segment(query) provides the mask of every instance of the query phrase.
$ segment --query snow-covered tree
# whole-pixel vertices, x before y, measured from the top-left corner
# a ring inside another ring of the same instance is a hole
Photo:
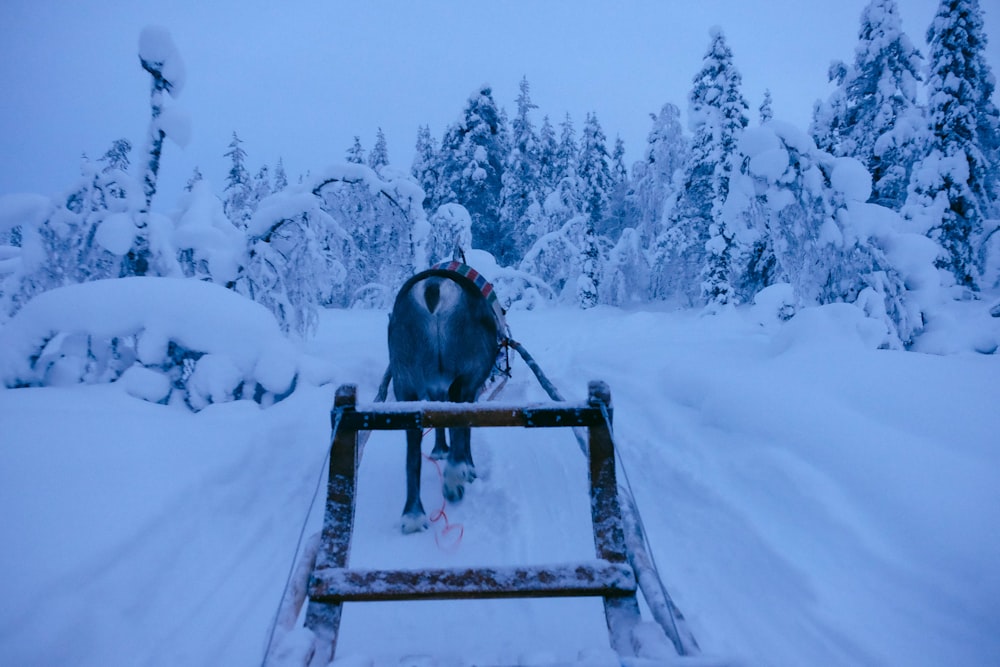
[[[112,145],[98,161],[102,163],[104,172],[115,170],[125,173],[129,171],[130,162],[129,155],[132,149],[132,145],[127,139],[121,138],[113,142]]]
[[[456,204],[444,204],[430,218],[430,231],[427,242],[427,254],[428,264],[432,265],[439,262],[453,260],[468,262],[467,256],[472,248],[471,218],[463,206]]]
[[[873,175],[873,201],[899,210],[905,200],[907,187],[914,162],[923,148],[921,144],[921,111],[917,103],[918,85],[921,80],[922,56],[902,30],[896,0],[871,0],[863,10],[853,65],[838,66],[832,69],[837,86],[827,102],[817,105],[811,130],[820,148],[838,156],[850,156],[861,160]]]
[[[603,279],[600,285],[601,302],[618,306],[625,306],[646,301],[649,293],[650,270],[644,244],[638,231],[632,228],[626,228],[609,254],[603,270]]]
[[[212,282],[231,289],[235,284],[242,267],[246,263],[247,241],[245,234],[235,227],[225,214],[221,200],[213,194],[208,184],[203,179],[193,183],[188,193],[179,200],[179,212],[175,214],[172,244],[176,249],[178,263],[184,276]]]
[[[547,233],[535,241],[518,266],[521,272],[534,276],[545,283],[553,294],[560,296],[567,302],[574,302],[577,298],[575,281],[581,274],[581,262],[582,256],[580,243],[574,239],[582,240],[583,234],[577,231],[583,227],[583,216],[578,216],[555,230]]]
[[[246,166],[247,155],[242,146],[242,141],[234,130],[233,136],[225,156],[230,158],[231,165],[226,180],[224,204],[225,212],[234,225],[245,229],[253,211],[250,203],[252,198],[252,187],[251,178]]]
[[[251,184],[251,208],[255,210],[258,203],[264,199],[272,193],[273,189],[269,172],[268,167],[263,164],[254,177]]]
[[[522,78],[517,103],[517,113],[511,124],[511,146],[506,161],[502,181],[500,215],[500,225],[512,239],[513,253],[511,263],[519,261],[530,246],[532,240],[539,235],[541,224],[541,189],[538,139],[529,115],[532,109],[538,107],[530,101],[530,87],[526,78]]]
[[[106,162],[103,167],[84,158],[76,183],[65,194],[51,199],[38,196],[14,208],[18,223],[11,231],[12,238],[4,239],[19,255],[18,269],[4,280],[0,300],[4,307],[4,316],[12,315],[36,294],[67,285],[119,276],[124,257],[135,249],[134,240],[136,230],[131,202],[140,196],[141,186],[125,172]],[[147,231],[147,259],[155,259],[156,268],[167,268],[169,263],[159,258],[161,228],[155,216]]]
[[[134,222],[136,230],[132,247],[123,258],[120,272],[122,276],[135,275],[144,275],[152,269],[158,273],[163,269],[150,266],[151,256],[149,233],[149,215],[152,199],[156,192],[163,141],[169,134],[182,145],[186,144],[187,132],[183,116],[172,111],[167,105],[167,94],[175,98],[184,86],[185,78],[184,66],[170,35],[164,28],[148,27],[141,30],[139,42],[139,56],[141,65],[152,77],[150,98],[151,116],[145,153],[148,157],[142,171],[144,205],[137,211]]]
[[[811,138],[801,131],[777,120],[745,132],[738,148],[745,168],[731,183],[730,202],[737,204],[724,213],[731,215],[753,213],[762,244],[756,246],[757,285],[743,288],[755,291],[777,283],[791,284],[800,304],[854,303],[886,325],[888,345],[910,342],[922,326],[921,317],[907,297],[905,277],[890,256],[890,250],[907,247],[899,241],[901,219],[894,211],[867,202],[871,192],[871,176],[860,162],[852,158],[838,158],[816,148]],[[904,256],[899,264],[913,264],[913,257]]]
[[[493,254],[502,264],[510,262],[515,257],[513,239],[500,225],[500,198],[507,147],[503,142],[502,118],[493,98],[492,89],[485,84],[469,98],[460,118],[448,128],[441,143],[439,180],[435,200],[438,205],[452,202],[461,204],[468,210],[472,220],[473,241],[475,246]]]
[[[605,135],[596,114],[590,112],[586,117],[582,133],[577,164],[577,174],[580,182],[584,213],[588,216],[589,226],[597,233],[605,234],[608,223],[611,191],[613,187],[612,166]]]
[[[365,153],[360,141],[360,137],[356,134],[354,137],[352,146],[346,152],[346,158],[347,162],[355,164],[363,164],[366,162]]]
[[[729,180],[734,170],[734,155],[740,134],[748,124],[748,105],[741,92],[741,77],[733,63],[732,54],[721,30],[711,30],[711,42],[689,98],[689,114],[694,136],[690,156],[683,177],[681,194],[669,215],[667,229],[657,240],[654,273],[654,291],[657,296],[678,298],[690,304],[710,302],[717,305],[724,305],[733,301],[732,274],[741,253],[737,233],[721,215],[722,206],[728,196]]]
[[[330,297],[320,296],[321,305],[351,305],[360,304],[381,307],[391,305],[391,299],[403,281],[426,263],[426,238],[429,228],[422,204],[425,194],[407,175],[385,166],[379,174],[365,165],[344,164],[329,166],[314,179],[312,194],[320,199],[322,212],[336,223],[335,236],[339,237],[341,230],[350,237],[352,246],[334,253],[348,270],[340,292]]]
[[[617,241],[626,226],[634,216],[631,199],[631,184],[628,169],[625,163],[625,147],[624,142],[620,136],[616,136],[613,149],[610,157],[611,173],[611,186],[609,192],[609,203],[608,218],[605,226],[599,231],[612,241]]]
[[[368,166],[372,169],[377,172],[389,164],[389,158],[386,139],[381,127],[377,129],[376,141],[374,146],[368,157]]]
[[[773,119],[773,102],[771,93],[769,89],[766,89],[761,104],[758,109],[759,117],[759,123],[763,125],[769,122]]]
[[[424,190],[426,197],[424,204],[425,209],[436,209],[437,205],[436,194],[440,172],[438,150],[435,141],[431,135],[429,126],[421,125],[418,129],[413,163],[411,167],[411,174],[419,186]]]
[[[283,160],[279,157],[278,161],[275,168],[274,181],[274,192],[279,192],[288,187],[288,181],[286,172],[283,164]]]
[[[938,265],[952,274],[958,284],[976,290],[982,265],[981,245],[984,232],[984,222],[996,209],[998,203],[1000,166],[997,162],[1000,131],[997,108],[991,101],[996,81],[983,55],[986,43],[981,10],[977,0],[942,0],[927,34],[929,47],[928,114],[931,137],[929,153],[914,170],[906,210],[908,217],[919,220],[930,236],[939,242],[945,252]]]
[[[555,187],[558,180],[557,173],[557,160],[556,156],[558,147],[555,132],[547,115],[543,119],[538,135],[539,157],[539,176],[543,195],[550,193]]]
[[[545,223],[548,231],[571,229],[580,229],[579,234],[571,240],[576,247],[581,247],[583,231],[578,224],[567,227],[568,223],[583,215],[585,209],[584,186],[578,172],[579,164],[579,150],[571,117],[568,112],[560,126],[560,137],[555,150],[552,170],[553,176],[556,180],[554,187],[544,200]],[[543,233],[539,240],[546,236]]]
[[[648,247],[661,231],[660,226],[667,202],[674,194],[674,182],[686,164],[688,153],[688,144],[680,120],[680,109],[676,106],[667,102],[661,109],[659,114],[650,114],[653,124],[648,136],[644,158],[634,164],[632,177],[633,187],[632,199],[636,217],[634,224],[644,246]]]
[[[598,243],[598,237],[592,225],[588,223],[583,240],[581,264],[581,272],[577,282],[577,299],[580,307],[586,309],[594,307],[598,304],[600,286],[602,278],[601,273],[601,255]]]

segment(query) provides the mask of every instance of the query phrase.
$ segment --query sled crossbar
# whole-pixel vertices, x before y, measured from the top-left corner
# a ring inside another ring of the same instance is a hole
[[[607,419],[611,416],[610,390],[604,382],[590,382],[588,401],[582,405],[552,404],[518,407],[473,404],[432,403],[392,403],[358,409],[356,385],[342,385],[337,391],[331,418],[334,430],[331,447],[327,500],[320,545],[308,586],[309,601],[305,623],[314,636],[309,666],[326,666],[335,655],[343,603],[403,600],[602,596],[611,647],[623,657],[634,656],[632,632],[641,619],[636,593],[636,576],[628,561],[617,489],[614,447]],[[374,430],[420,429],[459,426],[482,427],[574,427],[586,429],[595,560],[544,566],[463,568],[419,570],[368,570],[348,568],[354,519],[360,432]]]
[[[311,599],[328,602],[358,602],[404,600],[606,596],[626,596],[636,593],[636,582],[631,566],[601,561],[540,567],[524,567],[412,570],[354,570],[343,568],[328,568],[314,572],[309,593]]]
[[[465,427],[559,427],[591,427],[604,421],[599,407],[584,406],[576,407],[499,407],[476,404],[446,403],[419,409],[413,409],[413,404],[400,403],[390,404],[385,408],[366,408],[342,412],[340,428],[365,431],[372,430],[398,430],[412,428]]]

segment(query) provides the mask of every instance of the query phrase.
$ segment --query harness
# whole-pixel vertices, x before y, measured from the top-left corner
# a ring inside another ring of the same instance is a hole
[[[414,282],[433,275],[443,276],[473,287],[483,295],[492,310],[497,327],[499,350],[491,378],[501,375],[505,379],[511,376],[511,368],[509,351],[510,347],[510,332],[506,322],[505,311],[500,303],[493,285],[480,273],[470,266],[461,261],[454,260],[437,263],[429,269],[419,273],[411,278],[408,283]]]

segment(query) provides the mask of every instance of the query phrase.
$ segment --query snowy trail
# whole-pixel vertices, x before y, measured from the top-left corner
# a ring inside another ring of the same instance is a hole
[[[946,357],[869,349],[838,309],[823,309],[824,322],[802,316],[778,328],[763,327],[745,312],[705,318],[693,313],[631,312],[602,308],[510,313],[510,326],[570,401],[584,401],[589,379],[607,380],[614,400],[616,436],[663,580],[706,654],[747,665],[995,665],[1000,659],[1000,567],[1000,488],[996,484],[1000,358],[958,354]],[[0,390],[0,537],[0,665],[258,665],[329,440],[329,407],[337,384],[356,381],[362,402],[372,397],[385,366],[385,312],[332,311],[307,350],[309,380],[286,401],[267,409],[240,402],[213,406],[198,414],[137,401],[113,386]],[[480,477],[447,515],[466,529],[458,550],[439,549],[431,532],[403,537],[397,527],[404,494],[402,433],[375,434],[362,460],[352,566],[391,567],[543,563],[591,556],[585,463],[569,431],[491,430],[474,431],[473,447]],[[548,665],[588,656],[590,665],[607,664],[607,635],[599,600],[364,603],[346,609],[338,654],[343,665],[398,665],[400,656],[436,656],[439,665],[464,664],[460,658]],[[514,404],[547,400],[521,362],[500,400]],[[429,511],[441,500],[434,467],[424,465],[423,498]],[[323,489],[305,534],[320,529]]]

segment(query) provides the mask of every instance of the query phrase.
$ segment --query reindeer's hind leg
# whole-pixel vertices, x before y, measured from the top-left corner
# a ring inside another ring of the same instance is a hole
[[[402,532],[407,533],[419,532],[429,527],[429,523],[420,498],[421,450],[422,433],[420,429],[407,429],[407,436],[406,475],[407,493],[401,524]]]
[[[471,454],[471,429],[467,427],[457,427],[449,429],[451,445],[448,455],[448,460],[443,475],[443,493],[446,499],[451,502],[457,502],[463,498],[465,485],[476,479],[476,474]]]

